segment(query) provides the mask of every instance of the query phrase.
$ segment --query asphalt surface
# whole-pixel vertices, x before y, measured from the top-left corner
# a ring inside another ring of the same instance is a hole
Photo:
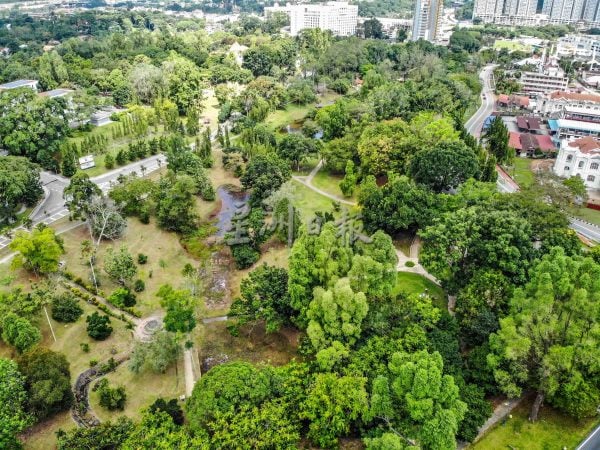
[[[34,226],[40,223],[51,224],[69,215],[69,211],[65,206],[63,195],[64,191],[70,180],[59,175],[44,171],[40,174],[45,197],[41,203],[35,208],[30,216]],[[109,191],[117,182],[118,177],[122,175],[128,175],[134,173],[144,176],[157,170],[164,165],[166,165],[166,157],[161,154],[140,160],[90,179],[105,193]],[[0,238],[0,249],[7,247],[13,238],[3,235]],[[25,228],[20,227],[12,231]]]
[[[600,450],[600,426],[592,431],[587,437],[575,450]]]

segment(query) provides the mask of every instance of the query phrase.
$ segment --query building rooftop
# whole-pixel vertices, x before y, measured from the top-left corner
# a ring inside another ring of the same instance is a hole
[[[600,153],[600,141],[591,137],[584,137],[568,142],[568,146],[573,148],[577,148],[583,153],[589,154],[594,153]]]
[[[0,85],[0,89],[13,89],[30,85],[32,83],[38,83],[38,81],[36,80],[16,80],[11,82],[3,84]]]
[[[48,91],[42,92],[38,95],[50,98],[55,98],[62,97],[69,94],[70,93],[74,92],[73,90],[69,89],[64,89],[60,88],[62,89],[56,89]]]
[[[600,103],[600,95],[598,95],[587,93],[583,93],[560,91],[556,91],[551,93],[550,94],[550,98],[556,100],[560,99],[578,101],[587,101]]]
[[[530,117],[518,116],[517,119],[517,125],[519,129],[534,131],[541,130],[539,118]]]
[[[581,121],[566,119],[559,119],[556,120],[558,128],[565,128],[577,130],[591,131],[600,133],[600,123],[586,122]],[[550,119],[549,122],[550,125]]]

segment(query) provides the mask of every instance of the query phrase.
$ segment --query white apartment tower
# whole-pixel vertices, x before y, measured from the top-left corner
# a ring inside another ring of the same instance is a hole
[[[416,0],[415,8],[413,17],[412,40],[415,41],[420,39],[424,39],[431,42],[436,40],[440,27],[440,23],[443,7],[443,0]]]
[[[561,23],[574,23],[580,21],[583,16],[585,5],[585,0],[544,0],[542,11],[542,13],[547,15],[550,22]],[[594,0],[597,5],[599,0]],[[594,3],[590,1],[589,3]]]
[[[583,9],[583,20],[588,23],[598,26],[600,23],[600,0],[586,0],[585,5]]]
[[[479,18],[485,23],[494,23],[511,25],[528,24],[535,19],[537,4],[537,0],[475,0],[473,18]]]
[[[265,15],[268,16],[275,12],[285,12],[290,18],[290,34],[295,37],[302,29],[318,28],[325,30],[330,30],[334,35],[341,36],[350,36],[356,33],[358,18],[358,5],[351,5],[347,2],[337,1],[333,1],[321,4],[288,4],[283,7],[277,5],[264,8]]]

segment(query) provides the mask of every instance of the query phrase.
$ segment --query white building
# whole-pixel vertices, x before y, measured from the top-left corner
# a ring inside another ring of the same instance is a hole
[[[548,20],[552,23],[575,23],[582,20],[584,10],[585,2],[584,0],[544,0],[542,9],[542,13],[548,16]]]
[[[334,1],[320,4],[299,4],[295,5],[287,4],[284,8],[277,5],[265,8],[265,17],[277,12],[285,12],[290,18],[290,34],[294,36],[298,35],[301,30],[305,29],[318,28],[331,31],[334,35],[341,36],[350,36],[355,34],[358,21],[358,6],[349,4],[348,2]]]
[[[511,25],[534,25],[542,18],[536,17],[537,0],[475,0],[473,14],[473,19],[479,18],[483,23],[493,23]]]
[[[24,87],[32,89],[37,92],[39,82],[36,80],[18,80],[4,84],[0,84],[0,91],[20,88],[24,88]]]
[[[600,95],[588,93],[583,93],[560,91],[555,91],[538,97],[536,112],[548,116],[594,122],[600,122]]]
[[[577,58],[581,60],[590,60],[595,56],[600,59],[600,36],[570,34],[557,39],[556,50],[556,56],[560,58],[565,57]]]
[[[574,139],[586,137],[591,137],[596,139],[600,138],[600,123],[589,122],[577,120],[565,119],[548,119],[548,125],[550,129],[554,134],[554,142],[562,142],[563,139]]]
[[[416,0],[413,18],[412,34],[411,39],[415,41],[422,39],[432,42],[438,39],[439,34],[441,30],[441,23],[443,7],[443,0]]]
[[[600,141],[589,136],[584,138],[569,140],[562,140],[559,152],[554,167],[554,171],[558,176],[567,178],[573,176],[580,176],[588,189],[600,189]]]
[[[520,80],[523,92],[528,93],[544,93],[558,90],[563,91],[567,89],[569,81],[569,78],[556,68],[549,68],[545,73],[531,72],[522,72]]]

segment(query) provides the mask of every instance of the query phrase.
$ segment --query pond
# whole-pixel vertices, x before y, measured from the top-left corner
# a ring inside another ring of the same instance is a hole
[[[231,220],[236,212],[241,211],[247,203],[249,198],[249,193],[240,191],[236,187],[228,185],[218,187],[217,191],[217,195],[221,202],[221,209],[217,216],[217,221],[216,226],[217,230],[216,235],[222,237],[231,229]]]
[[[299,120],[291,123],[281,128],[279,132],[290,134],[296,134],[302,132],[302,127],[304,122],[303,120]],[[323,136],[323,132],[320,128],[313,136],[314,139],[321,139]]]

